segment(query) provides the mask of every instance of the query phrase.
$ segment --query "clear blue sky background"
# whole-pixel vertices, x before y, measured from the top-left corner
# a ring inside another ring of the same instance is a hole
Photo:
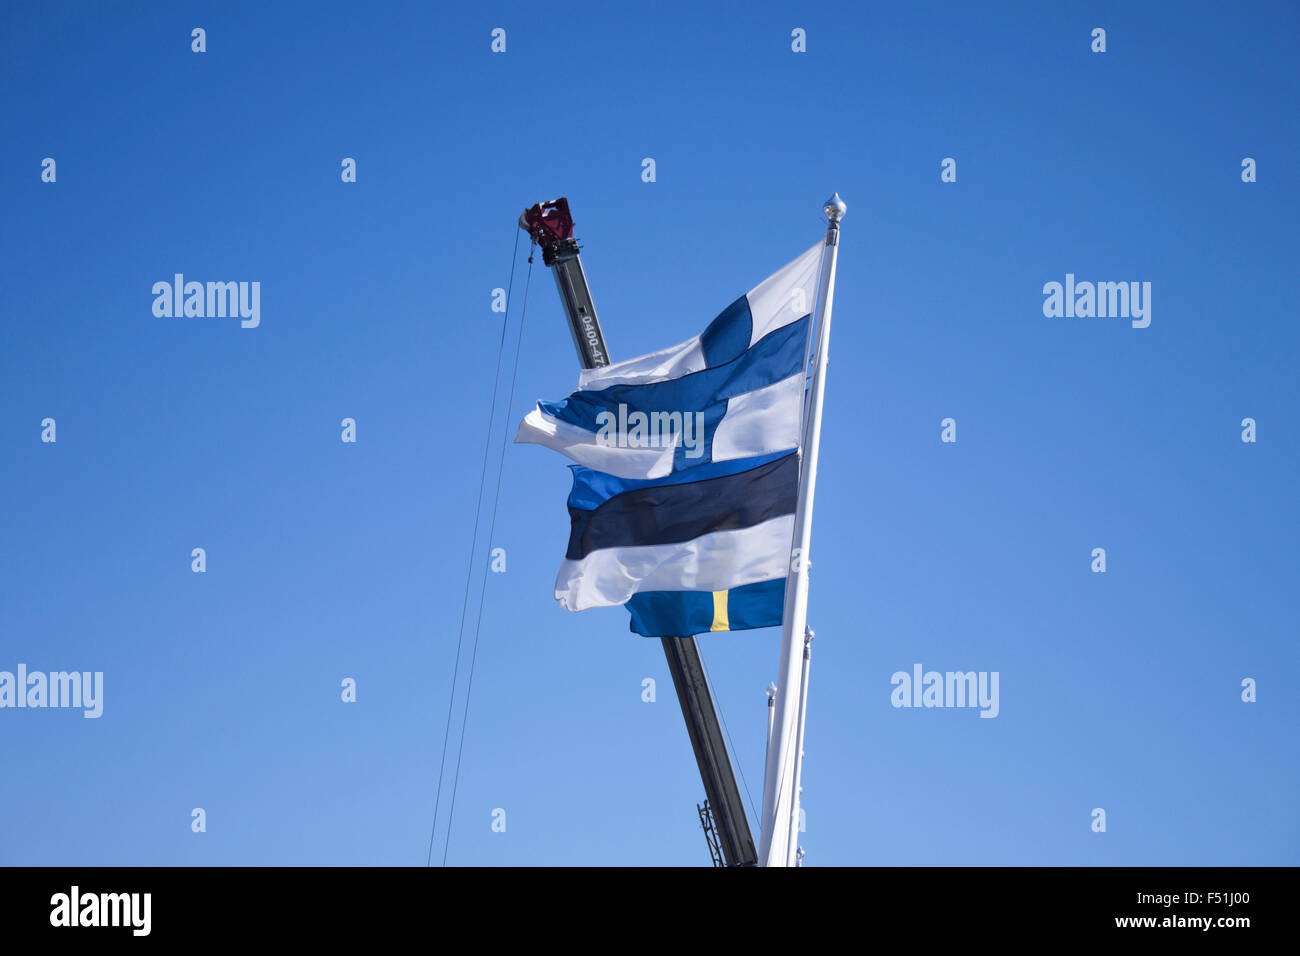
[[[5,4],[1,20],[0,669],[103,670],[106,712],[0,710],[0,862],[79,864],[424,864],[501,319],[489,296],[508,279],[516,216],[531,202],[568,195],[612,354],[628,358],[696,335],[720,308],[820,238],[820,203],[835,189],[847,199],[817,507],[810,623],[817,629],[804,775],[808,864],[1297,864],[1297,345],[1297,7],[1293,4],[702,4],[319,5]],[[622,608],[567,614],[551,598],[567,535],[565,460],[537,446],[507,448],[495,542],[508,550],[507,574],[489,576],[449,860],[453,864],[708,864],[695,812],[702,789],[658,643],[630,635]],[[779,633],[767,629],[700,640],[749,791],[761,800],[765,685],[776,675]],[[576,359],[538,256],[508,422],[576,385]],[[1065,274],[1153,283],[1152,323],[1044,318],[1041,287]],[[1000,672],[1001,714],[891,708],[890,674],[912,667]],[[178,272],[196,280],[260,280],[262,324],[153,317],[151,285]],[[358,183],[340,183],[341,158],[357,158]],[[940,419],[958,421],[958,443],[940,443]],[[1107,574],[1089,572],[1092,548],[1107,548]],[[958,160],[958,183],[940,183],[942,158]],[[341,418],[357,419],[358,443],[340,442]],[[1258,703],[1240,702],[1242,678],[1258,680]],[[488,50],[496,26],[509,31],[505,56]],[[792,28],[807,29],[808,53],[790,52]],[[342,678],[357,679],[358,703],[340,702]],[[57,419],[57,445],[39,441],[44,417]],[[207,29],[207,53],[189,52],[194,26]],[[1090,831],[1091,808],[1107,809],[1108,832]],[[190,549],[202,546],[208,573],[190,573]],[[1245,416],[1258,420],[1258,443],[1239,440]],[[1258,183],[1240,182],[1245,156],[1258,160]],[[39,181],[45,156],[57,159],[57,184]],[[1096,26],[1109,32],[1105,55],[1089,52]],[[207,810],[208,832],[190,832],[193,807]],[[642,158],[656,158],[658,182],[641,182]],[[641,702],[644,677],[658,680],[658,702]],[[508,343],[522,303],[522,253]]]

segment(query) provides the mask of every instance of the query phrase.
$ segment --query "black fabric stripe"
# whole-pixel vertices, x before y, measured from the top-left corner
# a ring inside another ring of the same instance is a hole
[[[746,528],[795,511],[799,470],[797,453],[793,453],[743,472],[695,482],[662,485],[632,490],[613,496],[593,510],[570,508],[571,534],[566,559],[579,560],[597,549],[685,542],[711,532]]]

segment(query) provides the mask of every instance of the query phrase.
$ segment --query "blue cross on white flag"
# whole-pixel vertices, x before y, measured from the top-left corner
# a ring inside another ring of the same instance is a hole
[[[587,467],[622,478],[641,479],[658,478],[702,464],[754,457],[798,448],[801,435],[807,341],[823,248],[819,243],[726,308],[700,336],[658,352],[581,373],[578,390],[560,402],[542,402],[520,423],[516,441],[545,445]]]

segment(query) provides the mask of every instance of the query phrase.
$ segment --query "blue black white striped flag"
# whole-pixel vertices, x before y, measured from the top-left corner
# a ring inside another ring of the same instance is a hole
[[[798,484],[799,458],[795,451],[758,458],[712,463],[661,479],[625,479],[573,465],[574,486],[569,499],[571,530],[568,548],[556,581],[555,598],[568,610],[623,604],[640,591],[718,591],[784,576],[789,562]]]

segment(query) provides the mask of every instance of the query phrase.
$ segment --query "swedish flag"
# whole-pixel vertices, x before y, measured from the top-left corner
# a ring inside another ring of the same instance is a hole
[[[748,629],[782,625],[786,578],[779,578],[750,584],[723,591],[652,591],[637,593],[626,604],[631,616],[629,630],[648,637],[691,636],[702,633]]]

